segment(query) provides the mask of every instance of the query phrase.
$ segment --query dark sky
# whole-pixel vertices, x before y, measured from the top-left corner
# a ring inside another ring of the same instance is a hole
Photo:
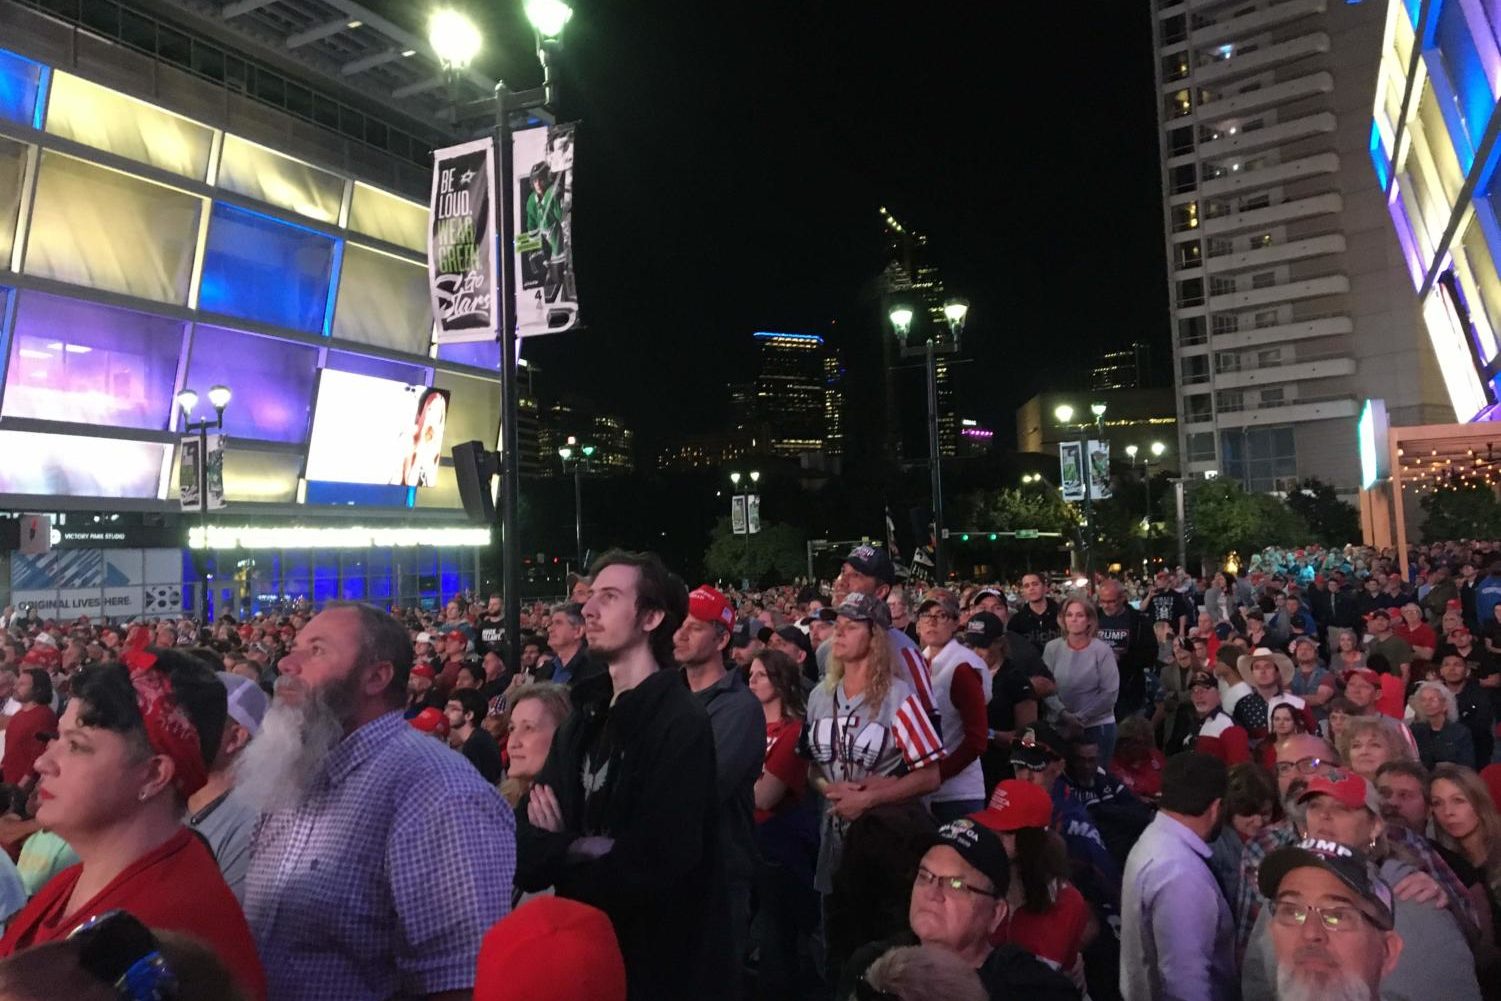
[[[526,354],[543,368],[546,389],[575,388],[626,417],[650,446],[681,430],[713,430],[729,421],[725,385],[748,377],[755,329],[830,333],[849,350],[866,350],[873,334],[859,297],[883,264],[879,205],[926,235],[949,288],[973,303],[966,343],[978,360],[965,371],[963,409],[1012,435],[1015,406],[1040,387],[1075,382],[1090,353],[1138,338],[1156,340],[1166,366],[1167,320],[1148,5],[1134,0],[1056,0],[1052,3],[912,2],[579,0],[560,65],[561,118],[580,120],[575,236],[579,294],[589,331],[528,343]],[[478,66],[518,87],[537,84],[540,74],[519,21],[520,0],[470,1],[490,37],[516,40],[488,50]],[[411,21],[418,3],[377,5]]]

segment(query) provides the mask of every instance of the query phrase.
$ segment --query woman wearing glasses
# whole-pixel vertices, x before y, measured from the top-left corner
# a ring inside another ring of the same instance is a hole
[[[144,628],[133,631],[121,663],[84,668],[73,680],[73,695],[60,723],[60,734],[38,761],[38,821],[71,844],[82,862],[53,878],[9,924],[0,945],[0,957],[66,937],[88,919],[114,909],[126,910],[152,929],[178,931],[209,944],[251,998],[265,999],[265,979],[248,926],[209,849],[182,823],[188,797],[204,785],[210,763],[218,751],[227,714],[225,688],[204,663],[175,651],[147,649]]]

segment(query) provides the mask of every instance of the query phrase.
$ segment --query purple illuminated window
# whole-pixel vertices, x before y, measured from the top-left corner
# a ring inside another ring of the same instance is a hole
[[[183,343],[183,324],[176,320],[32,292],[20,293],[4,396],[3,415],[142,429],[166,430],[172,403],[176,371]]]
[[[282,442],[301,442],[306,439],[317,364],[317,347],[200,324],[194,330],[185,385],[197,391],[203,399],[209,387],[221,384],[231,389],[232,399],[225,412],[225,431],[232,436]],[[210,409],[196,416],[212,415]]]
[[[429,385],[429,368],[341,351],[329,351],[326,366],[330,369],[390,380],[410,385]]]
[[[497,340],[489,340],[439,345],[437,357],[441,360],[486,369],[492,372],[497,371],[500,366],[499,345]]]

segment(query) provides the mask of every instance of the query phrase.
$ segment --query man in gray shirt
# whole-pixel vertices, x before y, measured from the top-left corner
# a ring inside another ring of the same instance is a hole
[[[206,784],[189,798],[187,823],[208,842],[227,884],[238,900],[244,902],[244,882],[250,859],[250,840],[260,812],[234,793],[234,768],[245,749],[260,732],[261,723],[269,706],[269,699],[259,685],[245,677],[221,671],[216,675],[227,690],[228,714],[218,752],[212,764]]]

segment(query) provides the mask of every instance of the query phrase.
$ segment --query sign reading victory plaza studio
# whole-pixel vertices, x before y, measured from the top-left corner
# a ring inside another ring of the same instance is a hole
[[[496,218],[494,145],[488,138],[435,151],[428,254],[429,282],[438,343],[457,343],[495,339],[498,323],[496,291],[499,285],[495,248]]]

